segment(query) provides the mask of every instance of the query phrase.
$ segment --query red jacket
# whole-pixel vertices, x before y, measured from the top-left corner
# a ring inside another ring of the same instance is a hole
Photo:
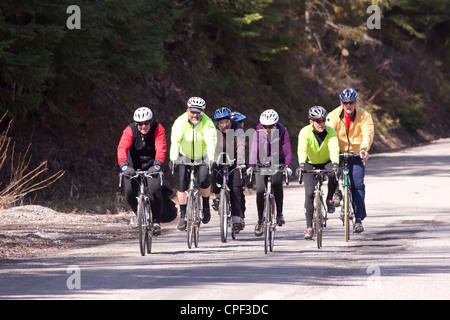
[[[124,130],[117,149],[118,163],[120,166],[125,162],[135,169],[139,169],[146,170],[152,166],[156,160],[162,164],[165,160],[166,148],[165,130],[162,125],[156,122],[153,122],[150,130],[145,138],[141,135],[134,122],[128,126]]]

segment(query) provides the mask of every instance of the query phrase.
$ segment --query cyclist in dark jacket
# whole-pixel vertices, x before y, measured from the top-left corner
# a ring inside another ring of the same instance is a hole
[[[141,107],[136,110],[134,114],[134,122],[127,126],[124,130],[117,149],[118,163],[122,171],[127,175],[134,175],[136,170],[139,169],[152,173],[160,171],[165,160],[166,148],[165,130],[162,125],[155,121],[151,121],[153,116],[152,111],[146,107]],[[155,176],[154,178],[147,178],[151,208],[153,214],[154,234],[157,235],[161,234],[160,221],[163,197],[162,199],[160,176]],[[137,196],[139,189],[139,182],[135,179],[125,178],[125,196],[133,212],[136,213],[137,209]],[[130,225],[135,226],[135,217],[133,217]]]
[[[226,107],[221,107],[215,111],[214,118],[217,129],[217,133],[216,158],[212,167],[211,182],[212,192],[216,194],[216,197],[213,201],[213,208],[217,211],[219,206],[218,195],[221,192],[215,182],[221,182],[222,172],[220,164],[226,162],[226,159],[219,159],[217,158],[220,153],[225,152],[231,160],[235,159],[235,163],[229,169],[229,171],[238,168],[229,174],[228,182],[228,186],[230,190],[230,199],[233,231],[237,233],[244,228],[240,218],[243,218],[242,207],[243,196],[240,170],[245,169],[245,133],[238,123],[230,119],[232,114],[230,109]]]

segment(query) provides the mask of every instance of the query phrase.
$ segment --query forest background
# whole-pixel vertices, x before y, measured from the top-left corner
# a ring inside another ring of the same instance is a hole
[[[255,127],[262,111],[272,107],[280,113],[280,122],[288,127],[295,155],[298,131],[307,124],[307,110],[314,105],[321,105],[330,111],[339,104],[338,95],[343,88],[351,87],[359,92],[359,105],[373,114],[376,130],[373,152],[393,150],[449,136],[450,118],[450,1],[446,0],[326,0],[141,0],[129,1],[107,0],[21,0],[1,0],[0,5],[0,114],[7,114],[1,123],[2,140],[11,142],[0,158],[0,191],[14,180],[14,171],[21,161],[33,168],[45,161],[45,171],[37,179],[43,179],[63,171],[63,176],[41,191],[28,193],[14,198],[21,203],[39,203],[62,210],[79,209],[112,213],[118,185],[116,150],[122,131],[132,120],[132,114],[137,107],[148,106],[153,110],[155,119],[164,125],[169,144],[171,124],[186,108],[187,98],[201,95],[207,102],[206,113],[211,116],[217,107],[226,106],[247,115],[246,128]],[[371,4],[380,7],[380,29],[367,27],[372,14],[366,10]],[[67,28],[73,13],[66,10],[71,4],[80,7],[80,29]],[[166,173],[166,182],[171,186],[174,177]]]

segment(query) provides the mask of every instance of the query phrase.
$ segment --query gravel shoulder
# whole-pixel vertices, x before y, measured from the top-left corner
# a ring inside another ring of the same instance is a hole
[[[137,239],[136,231],[129,227],[129,222],[133,212],[123,212],[115,214],[69,213],[58,212],[46,207],[35,205],[26,205],[0,210],[0,264],[16,260],[29,258],[60,251],[106,244],[111,242],[132,239]],[[176,219],[174,222],[162,224],[163,235],[176,229]]]

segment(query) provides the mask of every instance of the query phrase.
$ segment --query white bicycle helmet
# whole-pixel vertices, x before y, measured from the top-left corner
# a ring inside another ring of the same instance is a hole
[[[279,120],[279,116],[277,112],[276,111],[272,109],[267,109],[269,110],[265,110],[261,115],[259,120],[262,125],[272,125],[276,124]]]
[[[327,115],[327,111],[321,106],[314,106],[310,108],[308,113],[309,115],[309,119],[314,120],[325,118]]]
[[[153,115],[151,110],[149,108],[145,107],[140,107],[135,111],[133,119],[136,122],[142,122],[151,120]]]
[[[188,100],[187,105],[189,109],[192,108],[202,110],[204,110],[206,106],[206,104],[205,100],[199,97],[192,97]]]

